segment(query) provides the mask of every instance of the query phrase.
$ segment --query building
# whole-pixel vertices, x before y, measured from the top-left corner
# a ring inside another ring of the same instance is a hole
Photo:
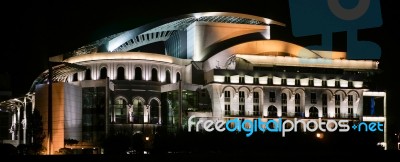
[[[12,132],[12,139],[27,144],[26,125],[19,126],[21,122],[26,123],[26,114],[37,108],[43,118],[43,127],[46,134],[45,145],[49,154],[56,154],[59,149],[66,146],[65,139],[73,139],[79,141],[78,145],[68,147],[82,149],[101,154],[99,143],[108,136],[117,132],[141,133],[150,141],[156,132],[161,129],[171,132],[187,129],[187,118],[194,115],[202,119],[225,120],[234,118],[251,119],[261,118],[265,120],[282,118],[283,120],[304,119],[340,120],[345,119],[351,122],[372,121],[386,122],[386,93],[369,91],[369,77],[378,70],[378,61],[368,60],[346,60],[346,52],[332,51],[316,51],[282,40],[270,38],[274,28],[284,28],[285,24],[265,18],[247,14],[220,12],[207,12],[183,15],[151,23],[134,29],[109,36],[71,52],[49,58],[53,64],[52,68],[42,73],[34,82],[30,91],[22,98],[5,101],[1,104],[14,112],[11,129],[20,131]],[[374,101],[380,97],[381,108],[375,112],[371,112],[367,101]],[[159,48],[160,42],[164,43],[161,51],[149,53],[142,50]]]
[[[5,109],[0,108],[0,142],[4,140],[5,140],[9,139],[10,135],[8,131],[9,127],[10,123],[11,125],[11,119],[8,117],[10,116],[8,111]],[[1,77],[0,84],[0,101],[4,101],[11,98],[12,96],[11,86],[10,81],[10,77],[8,73],[0,73],[0,79]]]

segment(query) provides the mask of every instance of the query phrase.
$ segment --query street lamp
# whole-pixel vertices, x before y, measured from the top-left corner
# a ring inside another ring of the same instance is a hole
[[[323,139],[324,135],[321,133],[316,133],[316,137],[319,139]]]
[[[12,99],[11,99],[14,103],[16,102],[21,104],[15,104],[15,105],[17,109],[16,113],[17,113],[16,123],[17,129],[18,142],[20,142],[20,125],[22,125],[23,132],[22,136],[22,143],[25,144],[26,144],[26,132],[27,124],[26,117],[27,119],[26,112],[26,98],[25,96],[23,101],[20,101],[22,100],[16,98]],[[23,114],[22,121],[20,116],[21,111],[21,106],[23,109]]]

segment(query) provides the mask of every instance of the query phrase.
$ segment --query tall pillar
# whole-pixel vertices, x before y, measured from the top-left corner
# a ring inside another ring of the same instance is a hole
[[[108,136],[109,126],[110,120],[112,120],[112,117],[110,117],[109,112],[109,94],[110,96],[109,91],[109,77],[106,78],[105,92],[106,90],[105,95],[106,93],[105,98],[105,121],[106,119],[105,128],[105,133],[106,137]],[[115,116],[113,116],[114,118],[115,120]]]
[[[23,132],[23,144],[26,144],[26,135],[27,131],[26,133],[27,128],[27,124],[28,120],[27,122],[26,109],[26,104],[27,106],[26,101],[26,97],[24,97],[23,106],[23,110],[24,108],[23,113],[23,120],[21,121]]]
[[[52,79],[53,75],[52,62],[49,61],[48,64],[49,72],[47,80],[48,78],[48,139],[49,137],[48,144],[48,155],[51,155],[52,153]]]

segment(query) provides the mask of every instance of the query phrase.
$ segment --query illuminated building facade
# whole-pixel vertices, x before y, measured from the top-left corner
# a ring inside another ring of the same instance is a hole
[[[68,53],[50,58],[55,64],[52,69],[44,72],[34,81],[30,92],[26,96],[19,99],[3,101],[1,105],[13,112],[13,129],[22,121],[27,110],[37,109],[43,117],[43,126],[47,136],[45,142],[51,155],[65,146],[65,139],[74,139],[81,142],[75,147],[94,149],[97,154],[101,142],[108,136],[119,132],[142,133],[151,140],[157,131],[176,132],[180,129],[186,129],[188,117],[195,115],[201,119],[218,119],[227,120],[233,118],[250,119],[261,118],[266,120],[281,118],[285,120],[291,120],[295,118],[333,120],[345,119],[351,121],[377,121],[386,122],[385,116],[386,94],[382,92],[370,92],[368,88],[368,77],[378,70],[378,62],[370,60],[346,60],[346,52],[328,51],[316,51],[288,42],[271,38],[271,31],[274,27],[283,28],[285,24],[265,18],[246,14],[219,12],[209,12],[184,15],[156,22],[107,37]],[[364,106],[366,96],[382,98],[382,109],[372,114]],[[24,143],[29,142],[24,131],[20,131],[12,135],[12,139]],[[163,47],[161,52],[141,52],[143,48],[158,45],[162,42]],[[48,100],[48,93],[52,93],[52,100]],[[27,102],[31,103],[28,109]]]

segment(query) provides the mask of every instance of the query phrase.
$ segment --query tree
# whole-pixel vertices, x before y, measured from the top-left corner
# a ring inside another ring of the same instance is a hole
[[[46,150],[46,147],[43,146],[43,143],[44,139],[46,136],[43,130],[43,126],[42,117],[38,109],[36,108],[33,113],[31,117],[31,122],[29,122],[28,132],[30,132],[33,140],[29,147],[30,153],[30,154],[37,155]]]

